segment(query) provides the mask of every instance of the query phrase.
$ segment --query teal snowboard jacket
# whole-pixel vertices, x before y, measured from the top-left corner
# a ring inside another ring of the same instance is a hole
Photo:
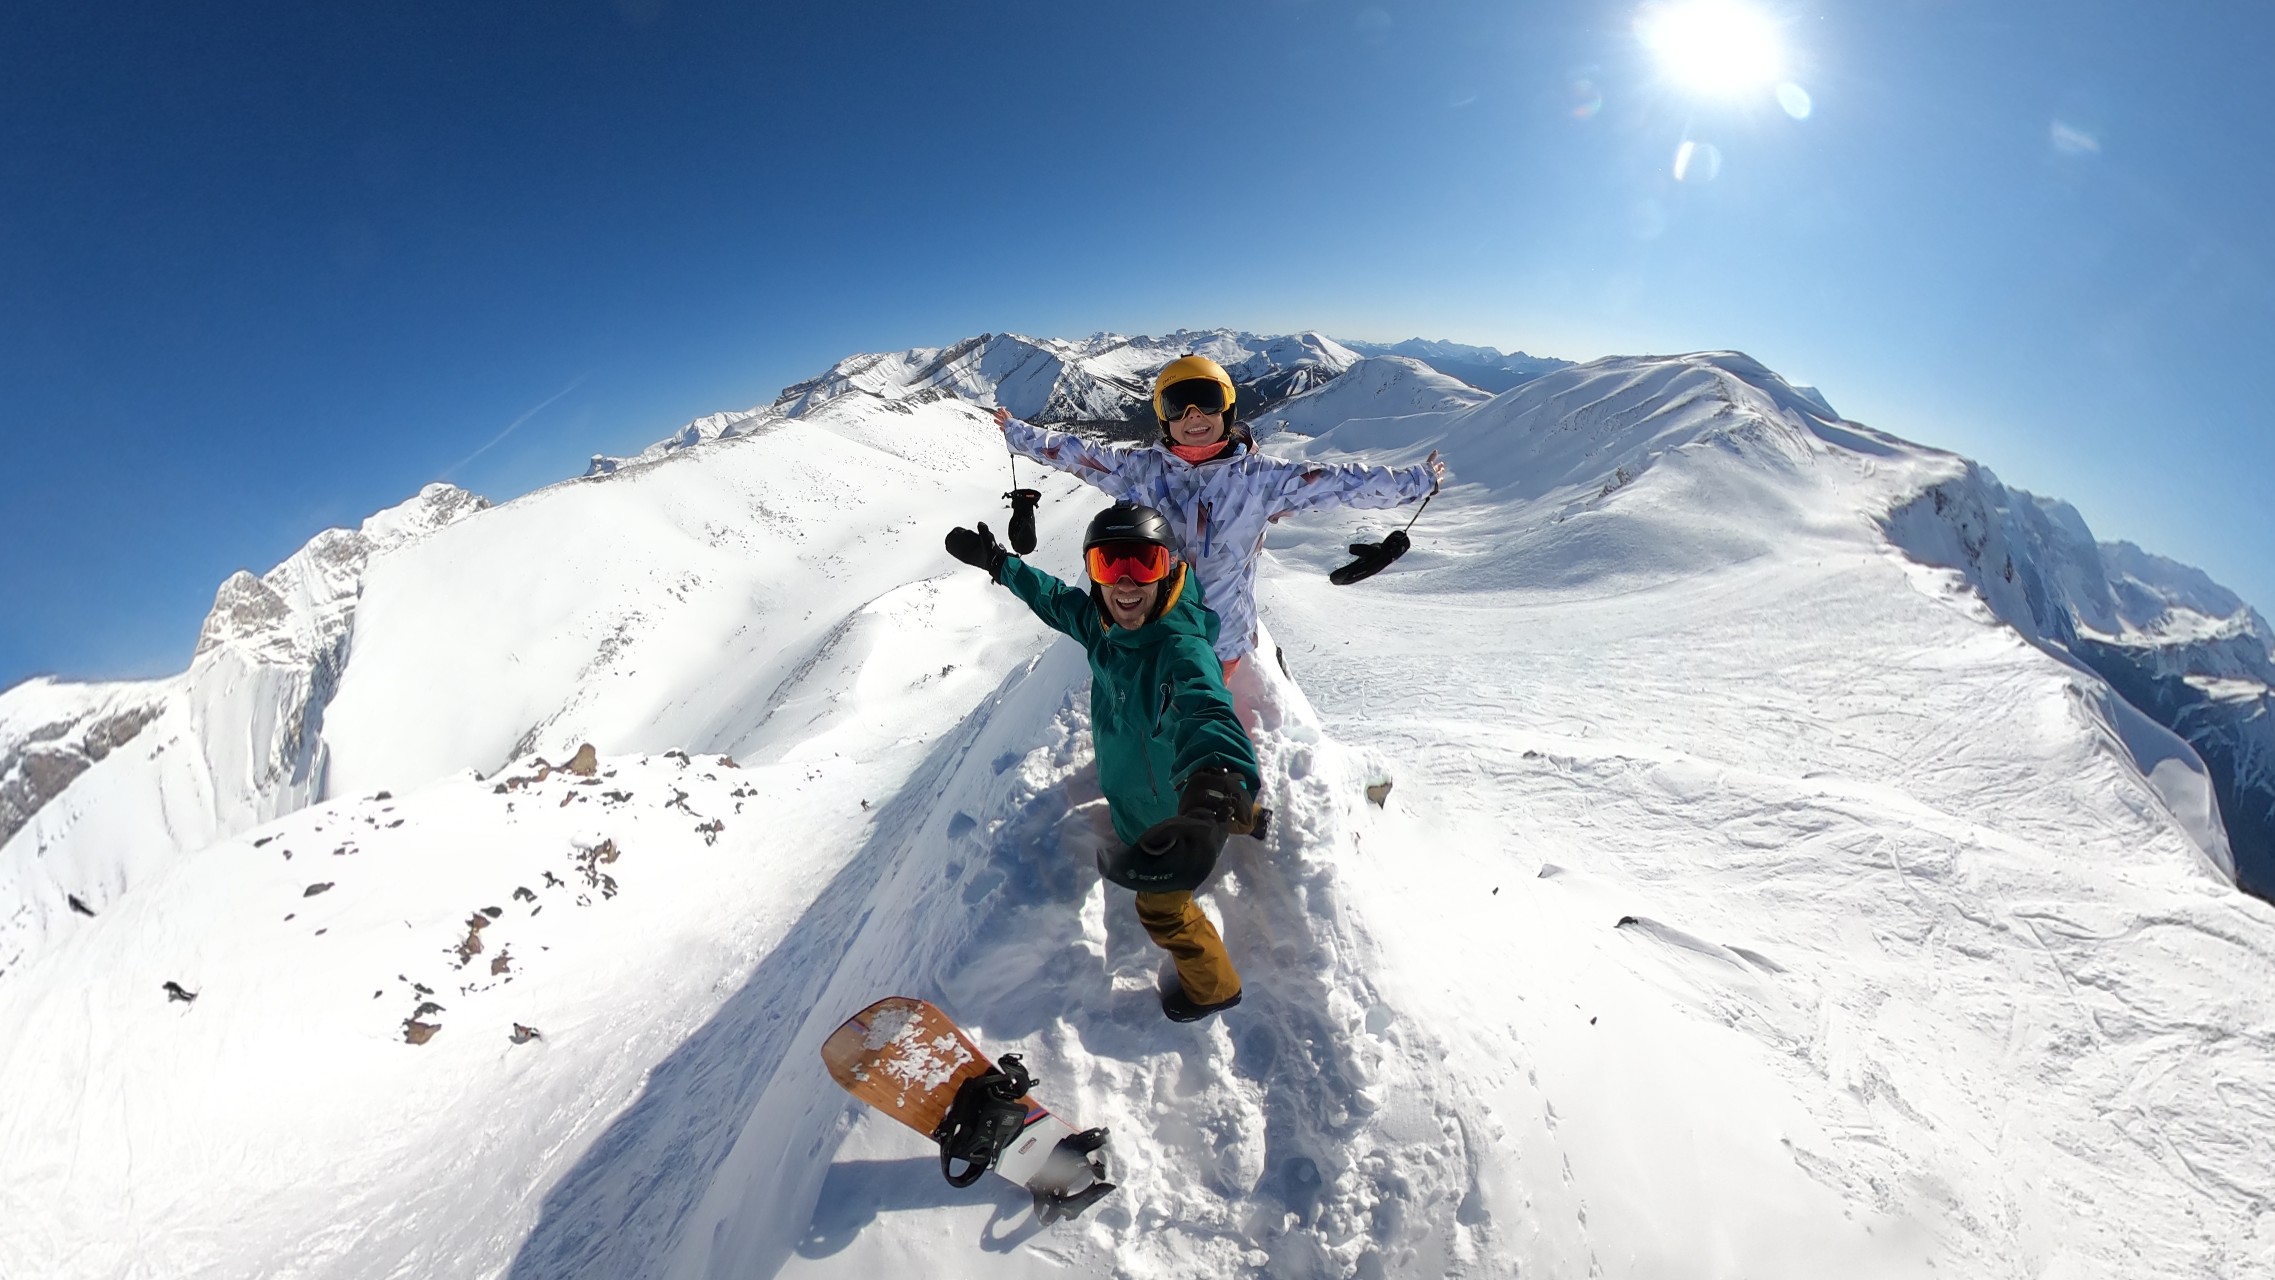
[[[1165,582],[1169,603],[1156,620],[1131,631],[1108,622],[1092,595],[1008,555],[997,577],[1048,625],[1084,645],[1092,671],[1091,716],[1099,779],[1117,837],[1131,844],[1152,824],[1177,814],[1180,787],[1194,771],[1214,766],[1241,775],[1254,797],[1259,780],[1253,746],[1238,721],[1214,649],[1218,634],[1218,617],[1204,605],[1190,566],[1181,564]]]

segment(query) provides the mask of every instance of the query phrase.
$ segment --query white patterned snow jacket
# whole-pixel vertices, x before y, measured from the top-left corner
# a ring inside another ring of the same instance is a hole
[[[1284,515],[1334,505],[1385,509],[1420,500],[1432,492],[1436,481],[1425,465],[1394,469],[1353,464],[1330,465],[1274,459],[1245,447],[1198,464],[1188,463],[1159,442],[1141,447],[1103,445],[1013,419],[1004,427],[1007,441],[1013,452],[1075,475],[1113,498],[1153,506],[1166,517],[1180,543],[1178,553],[1197,568],[1206,603],[1222,620],[1215,653],[1227,663],[1247,655],[1255,645],[1254,579],[1269,521]]]

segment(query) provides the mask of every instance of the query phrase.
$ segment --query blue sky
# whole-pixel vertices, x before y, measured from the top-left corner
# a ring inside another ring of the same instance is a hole
[[[1226,326],[1380,339],[1440,337],[1566,357],[1740,347],[1875,427],[1977,457],[2016,485],[2073,501],[2097,532],[2199,565],[2263,609],[2275,606],[2275,441],[2257,373],[2275,336],[2274,11],[2260,5],[1855,0],[1804,6],[1767,1],[1811,110],[1798,120],[1765,87],[1732,99],[1685,90],[1637,38],[1637,3],[1242,0],[1205,4],[700,4],[676,0],[201,5],[25,0],[0,41],[0,575],[0,687],[30,675],[141,676],[181,670],[217,584],[445,477],[499,500],[580,471],[589,453],[631,451],[701,413],[751,406],[852,352],[940,344],[986,330],[1068,335]],[[1703,150],[1680,182],[1672,161],[1686,137]]]

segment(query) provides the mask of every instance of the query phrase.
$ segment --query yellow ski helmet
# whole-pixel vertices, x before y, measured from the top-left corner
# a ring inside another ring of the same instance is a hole
[[[1221,387],[1221,408],[1229,422],[1233,416],[1237,389],[1224,369],[1215,361],[1204,356],[1190,354],[1172,361],[1161,370],[1155,380],[1152,400],[1158,420],[1169,422],[1169,407],[1165,401],[1165,392],[1177,384],[1187,382],[1213,382]],[[1182,415],[1184,404],[1179,404],[1178,411]]]

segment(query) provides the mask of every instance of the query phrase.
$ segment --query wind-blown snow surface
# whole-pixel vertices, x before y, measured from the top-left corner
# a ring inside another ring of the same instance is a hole
[[[2275,996],[2275,910],[2232,889],[2207,841],[2201,764],[2179,739],[2128,717],[2102,684],[2000,623],[1959,570],[1924,567],[1889,544],[1890,516],[1964,464],[1838,421],[1742,356],[1599,361],[1464,407],[1383,417],[1312,403],[1319,434],[1274,436],[1274,451],[1404,464],[1440,448],[1457,471],[1395,568],[1355,589],[1325,583],[1346,541],[1380,534],[1392,512],[1310,517],[1278,527],[1261,597],[1293,682],[1254,662],[1273,840],[1235,842],[1211,901],[1249,986],[1243,1006],[1197,1027],[1162,1022],[1150,991],[1157,955],[1090,865],[1099,829],[1080,655],[937,546],[947,525],[1001,513],[1001,444],[978,408],[840,395],[776,426],[469,515],[369,563],[345,671],[322,725],[334,798],[147,870],[95,919],[67,918],[1,986],[0,1275],[1012,1276],[1869,1275],[2236,1276],[2275,1268]],[[1124,1187],[1082,1221],[1039,1231],[1007,1184],[947,1189],[923,1140],[847,1103],[815,1052],[846,1014],[893,991],[933,998],[996,1051],[1022,1051],[1058,1109],[1113,1129]],[[1038,562],[1065,571],[1096,495],[1049,476]],[[603,755],[594,779],[540,772],[589,739]],[[99,764],[65,794],[106,803]],[[60,832],[49,860],[95,856]]]
[[[1988,610],[2047,650],[2099,674],[2137,711],[2180,734],[2209,768],[2224,831],[2202,833],[2206,847],[2226,846],[2237,883],[2262,898],[2275,897],[2275,631],[2248,605],[2198,571],[2123,543],[2097,544],[2079,513],[2064,503],[2008,489],[1984,468],[1971,464],[1890,513],[1885,523],[1892,541],[1923,563],[1958,569]]]

